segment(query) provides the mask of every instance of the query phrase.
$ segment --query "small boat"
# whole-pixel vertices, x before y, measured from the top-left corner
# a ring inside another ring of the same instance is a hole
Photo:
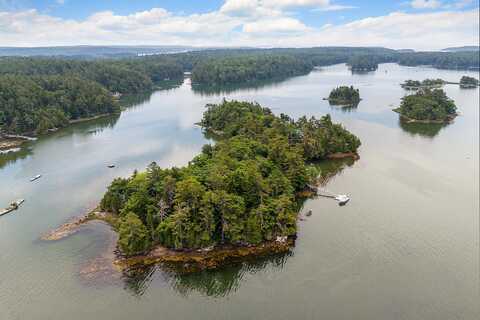
[[[312,210],[308,210],[310,211],[307,211],[306,216],[309,217],[312,215]]]
[[[110,164],[109,166],[108,164],[108,168],[113,168],[116,166],[114,164]]]
[[[345,205],[350,200],[348,196],[346,195],[338,195],[333,198],[340,203],[338,204],[340,205]]]
[[[30,182],[32,182],[39,179],[39,177],[40,179],[42,175],[39,174],[34,177],[30,179]]]
[[[0,216],[4,215],[10,212],[18,209],[20,205],[24,203],[25,200],[23,199],[19,199],[19,200],[12,202],[9,207],[6,208],[1,211],[0,212]]]

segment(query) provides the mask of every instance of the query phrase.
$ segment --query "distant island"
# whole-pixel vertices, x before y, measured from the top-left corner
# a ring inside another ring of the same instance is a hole
[[[460,87],[463,88],[475,88],[479,86],[479,80],[475,78],[467,76],[462,76],[461,80],[460,81]]]
[[[446,82],[444,80],[440,79],[426,79],[422,81],[414,80],[406,80],[403,84],[402,82],[401,87],[407,90],[416,90],[424,88],[428,88],[429,89],[442,87]]]
[[[353,72],[354,71],[359,72],[363,72],[374,71],[378,69],[378,62],[376,58],[372,56],[360,55],[362,56],[355,56],[351,57],[347,63],[347,64]]]
[[[423,89],[418,91],[414,94],[403,97],[399,108],[393,110],[399,113],[401,117],[409,122],[432,123],[440,123],[452,121],[457,115],[455,103],[446,96],[445,92],[441,89],[436,89],[432,90],[428,89]]]
[[[153,163],[143,172],[135,172],[130,178],[118,178],[114,180],[103,197],[99,209],[111,216],[114,225],[119,234],[118,246],[126,257],[135,256],[132,263],[143,261],[164,261],[165,255],[174,256],[177,262],[189,261],[189,256],[198,252],[211,252],[207,267],[213,267],[241,248],[247,248],[249,253],[281,250],[295,234],[299,200],[309,195],[318,175],[318,169],[310,162],[333,157],[355,157],[361,141],[341,126],[332,122],[329,114],[319,119],[302,117],[295,121],[286,115],[275,116],[270,110],[254,103],[234,101],[225,101],[217,105],[208,105],[200,124],[203,129],[219,137],[215,145],[204,145],[201,154],[195,157],[186,167],[163,169]],[[215,258],[215,252],[222,254]]]
[[[354,88],[353,86],[347,87],[349,86],[341,86],[336,88],[331,91],[327,100],[333,105],[356,106],[360,101],[360,97],[359,90]]]

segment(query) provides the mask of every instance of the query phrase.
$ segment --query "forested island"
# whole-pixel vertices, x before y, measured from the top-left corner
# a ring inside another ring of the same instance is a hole
[[[426,79],[422,81],[414,80],[406,80],[403,84],[402,82],[401,87],[407,90],[417,90],[422,88],[426,88],[430,89],[434,88],[438,88],[442,86],[446,83],[444,80],[440,79]]]
[[[332,105],[357,106],[360,101],[359,89],[355,89],[353,86],[347,87],[349,86],[341,86],[332,90],[329,95],[328,100]]]
[[[338,124],[332,123],[329,114],[319,119],[302,117],[295,121],[284,114],[276,116],[268,109],[254,103],[234,101],[225,101],[217,105],[208,105],[200,124],[205,131],[212,133],[218,137],[215,145],[204,145],[201,154],[195,157],[186,167],[163,169],[153,163],[143,172],[135,172],[130,178],[116,178],[109,187],[100,204],[101,210],[113,215],[114,224],[119,234],[118,246],[126,256],[144,254],[155,248],[154,252],[147,256],[151,261],[156,254],[168,250],[181,250],[189,252],[194,249],[209,251],[222,250],[222,262],[228,254],[225,248],[273,248],[270,243],[282,243],[296,234],[296,223],[300,200],[305,196],[304,191],[311,189],[310,184],[314,184],[319,172],[311,162],[328,158],[333,155],[355,156],[360,144],[359,139]],[[177,262],[183,260],[176,255]]]
[[[457,115],[455,103],[446,96],[445,92],[441,89],[436,89],[432,90],[428,89],[423,89],[418,91],[414,94],[403,97],[401,103],[400,107],[393,110],[400,114],[402,118],[403,118],[410,122],[435,123],[440,123],[452,121]]]
[[[479,86],[479,80],[475,78],[467,76],[462,76],[461,80],[460,81],[460,87],[463,88],[475,88]]]

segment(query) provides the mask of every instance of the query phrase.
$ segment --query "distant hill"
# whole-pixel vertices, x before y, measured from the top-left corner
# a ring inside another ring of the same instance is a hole
[[[74,57],[109,58],[133,56],[163,54],[184,52],[203,49],[186,46],[57,46],[55,47],[0,47],[0,56],[55,56]]]
[[[396,51],[400,53],[412,53],[416,51],[412,49],[411,49],[397,49]]]
[[[442,51],[447,52],[467,52],[476,51],[480,51],[480,46],[464,46],[460,47],[451,47],[443,49],[442,50]]]

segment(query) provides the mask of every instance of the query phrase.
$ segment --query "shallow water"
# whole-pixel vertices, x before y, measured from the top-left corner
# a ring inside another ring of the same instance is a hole
[[[455,85],[445,85],[445,91],[456,103],[462,114],[450,125],[406,125],[399,122],[397,114],[391,111],[406,92],[398,85],[406,79],[440,78],[455,82],[465,73],[478,78],[478,73],[404,67],[393,64],[382,64],[377,72],[352,75],[343,64],[324,68],[309,75],[247,89],[203,92],[199,88],[193,91],[187,79],[180,87],[132,98],[128,102],[130,106],[118,116],[77,124],[29,143],[19,152],[0,155],[0,207],[7,206],[13,199],[26,198],[25,202],[18,211],[0,218],[0,319],[188,319],[479,319],[479,201],[478,197],[479,89],[461,89]],[[277,114],[282,112],[294,117],[329,114],[361,138],[360,160],[354,163],[332,162],[324,163],[328,191],[349,194],[352,200],[341,208],[331,199],[321,198],[307,201],[302,211],[313,210],[313,215],[300,222],[297,243],[292,253],[227,267],[218,271],[182,276],[155,267],[142,273],[87,282],[79,274],[86,263],[106,252],[112,238],[107,226],[99,224],[89,225],[71,237],[57,242],[43,242],[37,239],[44,233],[95,205],[113,177],[129,175],[135,169],[144,169],[152,160],[165,167],[186,165],[207,141],[195,123],[199,121],[206,103],[218,102],[224,98],[253,100],[271,108]],[[357,108],[345,109],[333,107],[323,100],[332,88],[343,84],[359,87],[362,100]],[[33,183],[28,180],[38,173],[43,177]],[[108,164],[116,164],[114,169],[107,169]]]

